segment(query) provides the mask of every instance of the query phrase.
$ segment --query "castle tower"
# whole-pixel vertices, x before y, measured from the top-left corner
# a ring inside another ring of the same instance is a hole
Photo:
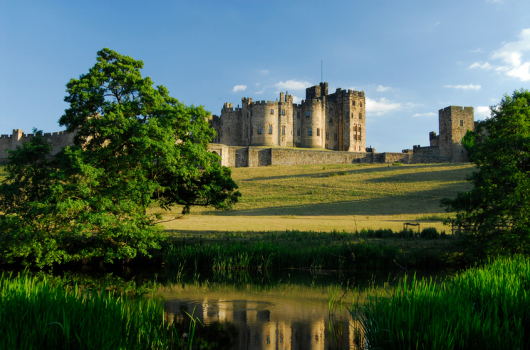
[[[468,130],[474,131],[474,111],[473,107],[450,106],[443,109],[439,110],[439,128],[440,134],[438,138],[438,144],[440,151],[440,156],[451,158],[451,162],[469,162],[467,151],[463,148],[462,139]]]

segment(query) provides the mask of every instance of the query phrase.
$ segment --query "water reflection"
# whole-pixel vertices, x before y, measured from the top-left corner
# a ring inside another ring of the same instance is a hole
[[[206,325],[219,322],[225,322],[235,325],[238,330],[238,335],[233,349],[323,349],[357,349],[360,339],[359,326],[344,307],[337,310],[331,315],[329,309],[329,290],[325,288],[316,288],[295,286],[291,289],[285,286],[257,292],[247,291],[235,291],[231,287],[224,288],[216,286],[212,289],[203,285],[173,285],[159,290],[166,300],[166,311],[169,317],[182,317],[182,310],[195,310],[194,314]],[[352,296],[345,294],[351,300]]]

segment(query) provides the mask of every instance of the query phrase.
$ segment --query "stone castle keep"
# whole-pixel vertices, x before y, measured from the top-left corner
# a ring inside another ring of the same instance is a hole
[[[231,103],[224,104],[220,117],[214,116],[210,124],[217,132],[217,138],[215,142],[231,146],[273,146],[324,149],[353,152],[365,152],[366,144],[364,135],[365,127],[365,101],[364,92],[338,89],[333,94],[328,94],[328,83],[322,83],[306,89],[306,99],[299,104],[294,104],[292,95],[280,93],[280,101],[259,101],[253,102],[251,98],[242,98],[242,108],[234,109]]]
[[[253,102],[251,98],[242,98],[242,107],[234,108],[232,103],[225,103],[220,116],[211,116],[210,125],[218,134],[209,146],[209,150],[218,154],[223,165],[233,167],[249,167],[273,165],[342,164],[355,163],[390,163],[399,162],[407,164],[421,163],[468,162],[468,156],[461,141],[468,130],[474,130],[474,107],[449,106],[439,111],[439,136],[434,131],[429,134],[430,145],[424,147],[416,145],[399,153],[386,152],[377,154],[374,148],[366,148],[365,134],[366,130],[365,97],[364,92],[338,89],[332,94],[328,94],[328,83],[322,83],[306,89],[306,99],[299,104],[294,104],[292,95],[280,93],[280,101],[259,101]],[[32,139],[33,134],[24,134],[22,130],[16,128],[11,135],[0,135],[0,163],[6,163],[9,151]],[[63,147],[73,144],[73,135],[64,131],[52,133],[45,133],[44,137],[53,145],[52,154],[56,153]]]

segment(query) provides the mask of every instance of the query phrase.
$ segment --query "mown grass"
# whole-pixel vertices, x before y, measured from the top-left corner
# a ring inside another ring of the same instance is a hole
[[[447,197],[456,197],[457,192],[470,190],[470,184],[464,179],[475,169],[469,164],[424,164],[395,166],[388,164],[343,164],[339,165],[275,166],[253,168],[232,168],[232,175],[243,195],[232,211],[218,211],[201,208],[192,208],[192,215],[185,216],[183,220],[168,221],[163,224],[168,230],[251,230],[255,231],[272,230],[317,230],[322,231],[349,230],[384,227],[399,230],[405,222],[420,220],[434,222],[438,230],[442,230],[442,221],[447,215],[440,205],[440,199]],[[177,207],[172,214],[164,216],[164,220],[172,219],[179,211]]]
[[[367,349],[530,349],[530,338],[528,331],[530,324],[530,261],[529,257],[515,256],[514,257],[492,261],[484,267],[471,268],[460,274],[441,282],[431,280],[406,279],[388,296],[373,296],[363,303],[357,304],[352,310],[352,315],[362,322],[362,331],[366,340],[359,345],[367,344]]]
[[[241,201],[235,207],[231,214],[245,215],[377,215],[427,213],[443,213],[439,202],[442,197],[455,197],[457,192],[468,190],[470,185],[464,178],[474,169],[470,164],[457,164],[403,165],[398,167],[387,165],[342,165],[310,166],[239,168],[232,169],[232,174],[242,193]]]

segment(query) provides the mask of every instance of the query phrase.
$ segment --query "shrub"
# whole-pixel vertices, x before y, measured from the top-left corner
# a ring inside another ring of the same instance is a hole
[[[422,238],[431,239],[435,239],[439,238],[439,234],[436,229],[437,228],[432,227],[428,227],[428,228],[423,229],[419,236]]]

